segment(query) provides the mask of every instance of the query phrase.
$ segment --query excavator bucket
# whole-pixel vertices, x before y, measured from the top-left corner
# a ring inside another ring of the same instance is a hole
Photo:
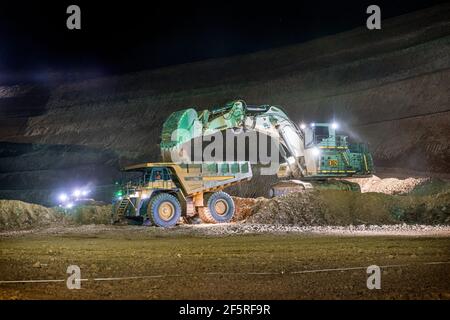
[[[172,161],[171,152],[180,148],[185,143],[201,135],[202,133],[202,127],[198,117],[197,111],[195,109],[189,108],[172,113],[166,121],[164,122],[161,137],[161,143],[160,145],[163,161]]]
[[[211,110],[204,110],[198,113],[195,109],[189,108],[172,113],[163,125],[160,145],[163,161],[173,161],[178,162],[177,159],[183,158],[186,150],[183,150],[184,144],[198,137],[210,135],[222,130],[236,128],[241,126],[245,118],[246,104],[240,100],[228,103],[223,107],[216,107]],[[178,158],[174,158],[175,154]]]

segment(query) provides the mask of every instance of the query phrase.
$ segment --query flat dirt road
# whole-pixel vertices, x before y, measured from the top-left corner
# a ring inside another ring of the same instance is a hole
[[[192,232],[180,232],[176,230],[159,231],[154,228],[130,227],[88,227],[0,236],[0,299],[346,299],[450,299],[450,240],[449,236],[373,235],[322,235],[313,233],[247,234],[213,236]],[[66,285],[68,265],[78,265],[81,270],[81,289],[69,290]],[[368,275],[366,268],[371,265],[381,266],[381,289],[369,290],[366,285]]]

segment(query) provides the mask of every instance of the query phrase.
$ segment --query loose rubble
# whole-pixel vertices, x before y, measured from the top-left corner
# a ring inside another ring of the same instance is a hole
[[[329,190],[316,190],[307,192],[294,193],[260,202],[251,208],[253,212],[244,222],[254,223],[311,226],[336,225],[383,224],[414,223],[435,225],[440,224],[450,224],[450,192],[429,196],[397,196],[378,193],[359,193],[347,191]]]
[[[249,198],[233,197],[233,198],[235,205],[236,210],[235,214],[233,218],[233,222],[237,221],[241,221],[246,219],[252,215],[256,209],[257,208],[265,203],[268,199],[262,197],[254,198]]]
[[[0,230],[27,229],[48,226],[58,223],[63,223],[63,216],[59,214],[53,209],[38,205],[14,200],[0,200]]]
[[[192,236],[229,236],[246,234],[250,235],[255,234],[275,234],[282,235],[293,234],[312,235],[361,236],[434,236],[450,237],[450,225],[433,225],[435,226],[416,224],[371,225],[327,226],[306,226],[271,224],[264,224],[236,222],[231,223],[217,224],[183,224],[170,228],[130,226],[93,225],[61,226],[15,231],[0,231],[0,239],[5,238],[9,238],[20,237],[31,234],[38,235],[90,235],[94,234],[99,235],[114,235],[118,237],[125,235],[139,235],[144,238],[153,237]]]
[[[359,184],[363,193],[368,192],[375,192],[387,194],[405,194],[410,192],[418,185],[428,180],[425,178],[409,178],[405,179],[389,178],[382,179],[374,175],[369,178],[347,179],[348,180]]]
[[[207,228],[205,225],[187,225],[183,228],[191,229],[198,233],[206,235],[226,235],[249,234],[272,233],[278,234],[297,233],[319,234],[342,235],[403,235],[407,236],[416,235],[450,236],[450,226],[446,225],[437,225],[433,226],[427,225],[411,225],[407,224],[385,225],[360,225],[338,226],[304,226],[269,224],[239,223],[230,223],[228,224],[209,225]]]
[[[407,194],[413,191],[417,188],[424,185],[428,184],[432,184],[436,182],[436,179],[426,178],[415,178],[411,177],[403,179],[391,178],[386,178],[382,179],[375,175],[371,177],[367,178],[362,178],[344,179],[348,181],[354,182],[360,185],[361,191],[362,193],[373,192],[387,194],[391,195],[400,194]]]
[[[13,230],[25,230],[45,227],[64,226],[90,224],[109,224],[111,215],[111,205],[87,205],[68,210],[63,209],[58,207],[48,208],[40,205],[28,203],[16,200],[0,200],[0,231]]]

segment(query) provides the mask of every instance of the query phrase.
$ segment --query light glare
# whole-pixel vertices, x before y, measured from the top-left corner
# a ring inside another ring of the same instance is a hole
[[[81,195],[81,191],[78,189],[76,189],[75,191],[74,189],[73,196],[78,197]]]
[[[312,149],[312,154],[315,156],[319,156],[321,151],[320,150],[319,148],[315,147]]]
[[[67,203],[65,207],[68,209],[69,209],[73,208],[74,204],[71,202],[69,203]]]

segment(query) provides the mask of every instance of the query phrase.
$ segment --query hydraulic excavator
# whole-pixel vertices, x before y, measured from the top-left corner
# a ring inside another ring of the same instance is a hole
[[[366,143],[350,143],[347,136],[338,131],[337,123],[313,123],[309,125],[302,124],[298,125],[290,119],[282,107],[269,105],[248,105],[242,100],[236,100],[228,103],[224,106],[216,107],[198,112],[195,108],[185,109],[172,113],[163,125],[160,145],[163,161],[175,161],[180,159],[180,155],[188,153],[189,143],[199,138],[228,130],[235,132],[257,132],[276,139],[281,146],[280,153],[282,159],[278,169],[277,175],[281,180],[270,189],[270,196],[276,196],[291,192],[314,188],[326,188],[359,191],[358,184],[349,182],[340,178],[370,176],[374,171],[372,156]],[[246,159],[237,159],[242,161]]]

